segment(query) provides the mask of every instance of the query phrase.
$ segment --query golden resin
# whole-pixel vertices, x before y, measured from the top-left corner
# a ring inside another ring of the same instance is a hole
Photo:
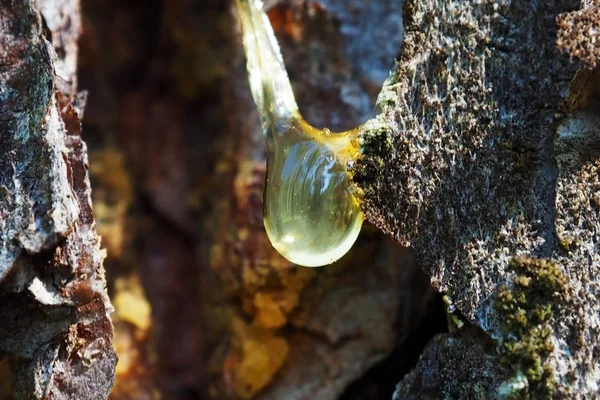
[[[259,111],[267,144],[267,174],[264,195],[264,223],[267,234],[274,248],[289,261],[299,265],[313,267],[329,264],[339,259],[351,248],[359,233],[364,219],[348,169],[348,164],[359,156],[357,140],[358,130],[341,133],[332,133],[327,129],[319,130],[306,123],[300,115],[272,28],[259,0],[236,0],[241,21],[251,90]]]

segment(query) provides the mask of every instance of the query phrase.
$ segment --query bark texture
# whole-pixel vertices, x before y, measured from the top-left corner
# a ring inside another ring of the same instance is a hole
[[[404,5],[404,41],[397,67],[379,95],[382,114],[366,124],[362,137],[365,156],[357,167],[356,182],[364,189],[366,218],[398,241],[413,247],[434,288],[447,295],[457,315],[468,323],[461,333],[432,341],[414,372],[399,384],[396,398],[410,398],[420,385],[427,387],[430,398],[597,398],[600,379],[598,333],[600,306],[597,295],[600,277],[600,256],[596,247],[600,239],[599,172],[600,143],[597,71],[579,70],[557,48],[557,26],[561,26],[559,43],[565,49],[586,48],[586,52],[569,51],[592,67],[597,58],[597,33],[582,28],[596,22],[597,4],[583,3],[584,11],[579,12],[580,2],[559,0],[539,2],[499,1],[461,2],[434,0],[410,0]],[[476,384],[471,374],[437,373],[450,367],[467,368],[477,376],[483,367],[491,375]],[[478,343],[478,351],[457,351],[469,341]],[[491,369],[489,357],[496,358]],[[496,346],[484,345],[491,340]]]
[[[19,0],[4,2],[0,7],[0,307],[0,352],[11,359],[14,396],[18,399],[106,399],[112,386],[116,359],[111,343],[113,330],[109,315],[112,308],[106,294],[103,265],[104,253],[101,249],[92,213],[86,147],[80,136],[85,96],[78,94],[75,76],[80,25],[79,2],[75,0],[41,0],[37,2]]]

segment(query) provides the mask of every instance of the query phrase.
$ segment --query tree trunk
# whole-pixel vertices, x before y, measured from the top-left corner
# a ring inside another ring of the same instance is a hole
[[[600,303],[597,296],[600,274],[600,256],[597,248],[600,238],[600,115],[598,70],[580,69],[556,45],[594,67],[598,51],[599,6],[588,1],[580,12],[578,0],[533,2],[501,1],[462,2],[438,0],[409,0],[404,7],[405,36],[400,59],[379,97],[382,114],[367,124],[362,135],[365,156],[357,167],[356,182],[364,189],[366,218],[399,242],[413,247],[434,288],[445,295],[455,319],[467,322],[464,328],[432,342],[415,370],[399,384],[395,398],[500,398],[511,395],[533,398],[595,398],[598,394],[599,333]]]
[[[103,264],[104,258],[92,213],[86,147],[80,136],[85,95],[77,93],[76,71],[77,63],[77,43],[80,27],[79,2],[75,0],[3,1],[0,8],[0,187],[0,352],[10,359],[13,377],[13,393],[16,399],[106,399],[112,386],[117,357],[111,345],[113,329],[109,314],[112,308],[106,293]]]

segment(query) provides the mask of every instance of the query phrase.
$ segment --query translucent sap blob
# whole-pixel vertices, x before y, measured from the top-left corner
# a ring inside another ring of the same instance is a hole
[[[301,120],[291,120],[286,126],[287,130],[267,135],[267,175],[264,200],[264,224],[271,243],[279,253],[292,262],[300,265],[314,267],[332,263],[344,255],[353,245],[360,231],[363,220],[363,214],[359,206],[347,167],[347,163],[355,149],[351,142],[353,134],[332,134],[311,127]]]
[[[260,115],[267,141],[267,174],[264,198],[264,223],[268,237],[276,250],[290,261],[298,265],[314,267],[329,264],[339,259],[351,248],[360,231],[363,218],[347,166],[349,162],[357,158],[359,154],[356,138],[359,130],[342,133],[332,133],[327,129],[319,130],[306,123],[300,115],[277,43],[272,28],[259,0],[236,0],[243,33],[243,41],[251,90]]]

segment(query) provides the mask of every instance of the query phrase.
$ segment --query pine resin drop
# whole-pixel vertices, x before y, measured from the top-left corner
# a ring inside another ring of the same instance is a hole
[[[264,205],[264,224],[270,240],[277,251],[289,260],[297,264],[307,266],[319,266],[333,262],[343,256],[352,246],[359,234],[363,218],[346,165],[351,152],[355,148],[349,143],[351,135],[333,134],[326,136],[325,132],[314,129],[301,120],[291,119],[283,132],[273,132],[267,135],[268,158]]]
[[[329,264],[339,259],[352,247],[360,231],[364,219],[347,165],[359,156],[357,141],[358,130],[341,133],[332,133],[328,129],[320,130],[309,125],[300,115],[272,28],[259,0],[236,0],[241,21],[251,90],[258,108],[266,137],[267,153],[267,173],[264,195],[264,223],[267,234],[274,248],[289,261],[299,265],[313,267]]]

